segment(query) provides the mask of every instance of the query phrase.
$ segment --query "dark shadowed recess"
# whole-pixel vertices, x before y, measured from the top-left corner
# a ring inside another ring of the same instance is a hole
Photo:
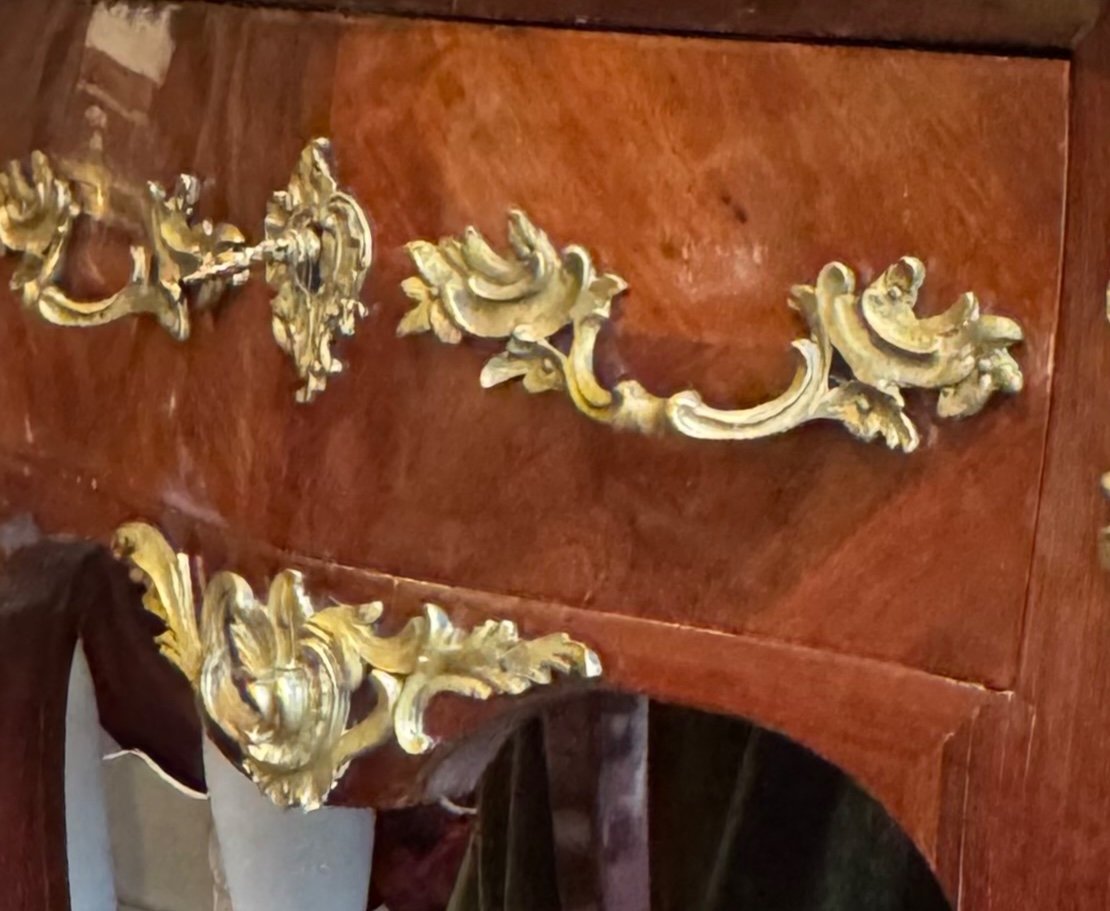
[[[468,819],[428,808],[382,815],[390,863],[375,866],[375,888],[370,907],[379,901],[394,911],[568,911],[586,907],[617,911],[873,911],[946,911],[950,907],[925,861],[883,809],[840,771],[792,741],[739,720],[616,695],[596,694],[554,708],[519,729],[490,764],[474,799],[476,814]]]

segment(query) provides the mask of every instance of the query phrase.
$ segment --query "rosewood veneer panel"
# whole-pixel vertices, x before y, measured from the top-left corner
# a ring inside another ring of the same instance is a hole
[[[1098,479],[1110,464],[1110,385],[1110,337],[1105,308],[1106,281],[1110,273],[1110,222],[1106,219],[1110,182],[1110,21],[1106,17],[1075,59],[1066,256],[1054,401],[1022,656],[1014,697],[975,738],[962,889],[967,908],[1104,908],[1110,906],[1110,828],[1110,755],[1106,750],[1110,723],[1110,574],[1098,567],[1098,528],[1107,524],[1107,501],[1099,495]]]
[[[340,47],[332,130],[352,187],[377,215],[384,250],[371,290],[386,327],[402,312],[394,284],[407,270],[389,253],[408,237],[437,237],[473,220],[489,236],[499,236],[506,207],[520,204],[560,242],[581,241],[630,282],[608,353],[657,393],[695,386],[723,405],[757,401],[786,384],[796,363],[787,345],[800,327],[783,300],[792,282],[811,279],[824,261],[842,257],[869,277],[904,252],[919,251],[932,271],[925,306],[947,305],[959,291],[975,286],[988,307],[1020,317],[1030,336],[1020,355],[1029,380],[1024,394],[965,424],[932,425],[925,396],[913,398],[929,444],[912,458],[860,445],[834,427],[815,427],[766,443],[730,446],[622,436],[586,423],[557,398],[476,388],[482,353],[420,339],[401,354],[387,334],[371,356],[353,359],[352,381],[390,391],[362,428],[341,428],[329,466],[290,515],[291,546],[301,551],[339,490],[371,485],[363,545],[339,542],[334,557],[415,577],[842,649],[1002,685],[1011,676],[1025,588],[1040,465],[1058,278],[1064,154],[1065,66],[1051,62],[413,24],[353,27]],[[343,466],[372,447],[381,455],[358,468]],[[1046,115],[1030,122],[1028,103]]]
[[[333,135],[341,174],[378,223],[378,258],[364,297],[375,309],[343,353],[352,367],[310,408],[293,405],[291,373],[269,335],[269,313],[257,282],[178,346],[148,321],[79,332],[34,323],[5,291],[0,330],[20,355],[0,364],[0,446],[12,454],[55,462],[135,502],[158,503],[289,551],[405,577],[828,648],[1005,687],[1014,673],[1040,475],[1059,275],[1067,70],[1064,62],[476,26],[383,19],[352,20],[193,6],[176,15],[174,60],[137,128],[121,130],[107,154],[126,176],[170,178],[171,165],[201,172],[210,208],[257,235],[264,196],[283,183],[302,141],[314,132]],[[839,257],[868,278],[904,253],[922,254],[931,269],[923,309],[938,309],[973,287],[990,310],[1021,319],[1026,390],[965,423],[933,423],[931,394],[909,396],[926,443],[909,457],[857,442],[836,426],[810,426],[780,439],[734,446],[620,435],[585,421],[557,396],[530,397],[519,389],[480,390],[477,379],[485,351],[392,336],[405,303],[397,284],[410,270],[400,244],[417,236],[438,237],[471,222],[499,238],[508,205],[521,204],[559,243],[580,242],[631,282],[605,356],[659,393],[696,385],[715,403],[738,405],[768,396],[789,380],[800,323],[784,302],[791,283],[812,280],[823,262]],[[51,125],[53,145],[75,144],[88,101],[76,93],[65,122]]]

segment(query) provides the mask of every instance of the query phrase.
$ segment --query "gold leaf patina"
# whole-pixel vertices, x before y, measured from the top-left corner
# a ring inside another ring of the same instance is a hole
[[[970,292],[939,316],[919,318],[914,311],[925,276],[924,264],[912,257],[903,258],[860,293],[852,270],[838,262],[825,266],[814,283],[793,288],[790,303],[806,321],[810,336],[794,341],[802,362],[791,385],[774,399],[754,407],[730,410],[711,407],[692,389],[666,397],[654,395],[633,379],[606,386],[595,372],[594,353],[599,334],[610,318],[612,301],[628,287],[620,276],[596,273],[588,252],[574,245],[560,253],[522,211],[509,213],[509,254],[497,254],[473,227],[460,238],[414,242],[407,247],[418,274],[405,280],[403,290],[414,303],[397,328],[400,336],[432,331],[441,341],[456,343],[466,336],[505,340],[505,349],[485,363],[480,382],[486,388],[519,378],[528,392],[563,391],[582,414],[613,427],[649,433],[673,432],[698,439],[749,440],[782,433],[813,420],[836,420],[862,440],[882,439],[888,446],[908,452],[919,447],[919,433],[904,411],[903,388],[937,389],[937,414],[945,419],[977,414],[996,391],[1016,393],[1023,387],[1022,371],[1008,349],[1023,338],[1019,324],[1007,318],[982,314],[978,300]],[[846,368],[845,376],[833,375],[838,364]],[[556,339],[569,327],[569,342]]]
[[[70,184],[56,175],[46,155],[35,151],[28,175],[13,161],[0,178],[0,248],[23,254],[10,283],[27,307],[55,325],[74,327],[97,326],[132,314],[151,313],[176,340],[188,338],[190,326],[184,288],[193,272],[242,243],[242,234],[233,226],[194,221],[194,210],[200,191],[196,179],[183,174],[169,194],[157,183],[148,184],[144,209],[147,246],[131,246],[132,270],[126,285],[113,295],[98,301],[75,301],[59,286],[75,219],[83,213]],[[212,297],[217,288],[200,289],[203,297]]]
[[[480,700],[496,694],[514,695],[551,681],[553,672],[595,678],[602,672],[598,658],[590,649],[561,633],[523,641],[511,621],[489,621],[470,631],[458,630],[440,607],[429,604],[394,637],[379,636],[374,628],[384,609],[380,602],[357,605],[335,604],[318,610],[306,593],[301,573],[286,569],[273,579],[265,602],[259,601],[244,578],[230,572],[217,573],[203,588],[198,627],[189,559],[175,553],[155,527],[133,522],[118,529],[113,546],[118,556],[130,563],[147,589],[143,605],[167,625],[157,641],[163,654],[181,670],[195,690],[204,714],[240,748],[243,769],[276,804],[311,809],[320,806],[353,758],[394,738],[409,753],[424,753],[436,744],[423,727],[426,709],[435,694],[449,692]],[[351,724],[351,697],[367,680],[375,692],[374,706],[367,716]]]
[[[357,320],[368,313],[359,296],[372,259],[371,231],[364,212],[352,196],[340,191],[327,161],[328,144],[319,139],[305,149],[287,191],[273,194],[265,221],[266,242],[276,254],[266,257],[266,281],[275,291],[273,302],[273,334],[280,347],[293,359],[303,385],[297,392],[297,401],[308,402],[325,388],[328,377],[344,368],[331,351],[336,335],[354,335]]]
[[[142,203],[144,243],[131,246],[133,269],[123,289],[100,301],[78,301],[61,290],[66,254],[77,216],[97,217],[98,211],[81,209],[72,185],[56,174],[46,155],[33,152],[28,173],[13,161],[0,177],[0,251],[22,254],[11,283],[27,308],[57,326],[94,327],[133,314],[152,314],[177,341],[190,337],[190,306],[198,311],[215,305],[229,287],[245,283],[253,263],[262,263],[272,291],[273,331],[276,341],[293,361],[302,384],[296,395],[298,401],[311,401],[342,366],[332,350],[336,335],[354,333],[356,320],[367,313],[358,296],[372,260],[371,228],[354,198],[339,190],[329,162],[330,144],[317,138],[305,148],[287,188],[272,195],[266,219],[264,241],[252,247],[236,227],[195,218],[200,186],[196,177],[181,175],[170,193],[157,183],[148,183]],[[96,200],[109,196],[105,188],[97,188]]]

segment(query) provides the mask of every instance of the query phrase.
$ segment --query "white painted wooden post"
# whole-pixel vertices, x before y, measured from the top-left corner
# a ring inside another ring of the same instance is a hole
[[[234,911],[365,911],[369,886],[375,817],[373,810],[325,807],[310,813],[276,807],[206,739],[204,746],[205,771],[220,853]]]
[[[67,697],[65,737],[64,792],[67,858],[71,911],[115,911],[117,905],[103,781],[101,752],[102,734],[91,676],[82,647],[79,643],[74,652]]]

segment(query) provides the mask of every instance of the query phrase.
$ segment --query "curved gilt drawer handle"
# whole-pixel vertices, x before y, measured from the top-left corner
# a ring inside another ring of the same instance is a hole
[[[367,313],[358,296],[372,258],[371,232],[365,216],[354,198],[339,190],[329,162],[330,144],[317,138],[304,149],[287,188],[272,195],[265,220],[264,241],[250,246],[238,228],[195,218],[200,186],[197,178],[181,174],[171,192],[152,182],[143,201],[145,245],[132,247],[133,268],[126,286],[102,301],[74,301],[59,286],[74,222],[84,211],[70,183],[57,175],[44,153],[33,152],[28,174],[14,161],[0,177],[0,254],[7,249],[23,255],[11,282],[26,307],[60,326],[90,327],[135,314],[150,313],[178,341],[190,334],[189,300],[198,311],[213,306],[229,287],[246,282],[252,263],[264,263],[266,280],[275,293],[272,301],[274,338],[293,360],[302,385],[295,397],[308,402],[325,387],[328,376],[343,369],[331,350],[336,334],[353,334],[356,318]]]
[[[161,651],[189,680],[207,717],[241,749],[243,770],[276,805],[318,808],[355,756],[380,746],[393,736],[407,753],[424,753],[435,745],[423,726],[426,709],[436,693],[449,692],[480,700],[495,694],[517,694],[551,681],[553,672],[599,677],[601,664],[592,650],[561,633],[523,641],[510,621],[488,621],[468,632],[456,628],[441,608],[427,603],[424,616],[412,619],[396,637],[377,636],[374,625],[384,611],[381,602],[357,605],[336,604],[317,610],[307,595],[300,572],[284,569],[271,583],[266,601],[259,601],[243,577],[223,571],[203,585],[199,626],[188,557],[175,553],[155,527],[135,522],[118,529],[112,549],[130,563],[146,587],[143,605],[167,625],[157,641]],[[352,694],[367,680],[376,692],[375,706],[363,720],[350,724]]]
[[[969,292],[944,314],[919,319],[913,311],[926,274],[922,262],[907,256],[860,293],[851,270],[837,262],[825,266],[814,285],[796,286],[789,302],[805,318],[811,336],[793,342],[803,361],[790,387],[777,398],[752,408],[725,410],[709,407],[695,390],[687,390],[668,397],[655,396],[633,379],[606,388],[594,370],[594,351],[599,333],[609,320],[612,302],[628,286],[618,275],[597,273],[586,250],[574,245],[560,253],[522,211],[509,214],[509,254],[500,256],[472,226],[458,239],[413,242],[407,247],[418,273],[402,284],[414,304],[398,326],[399,336],[432,331],[442,342],[457,343],[465,336],[508,340],[504,351],[486,362],[480,382],[486,388],[520,377],[527,392],[564,391],[582,414],[615,427],[650,433],[673,432],[700,439],[747,440],[782,433],[812,420],[837,420],[863,441],[881,437],[889,447],[909,452],[919,446],[919,432],[906,415],[901,390],[914,387],[940,390],[936,412],[945,418],[977,414],[995,391],[1015,393],[1022,388],[1022,370],[1007,349],[1023,339],[1019,324],[1007,318],[981,314],[977,297]],[[833,379],[835,356],[848,368],[848,378]],[[570,346],[559,346],[553,337],[570,326]]]

